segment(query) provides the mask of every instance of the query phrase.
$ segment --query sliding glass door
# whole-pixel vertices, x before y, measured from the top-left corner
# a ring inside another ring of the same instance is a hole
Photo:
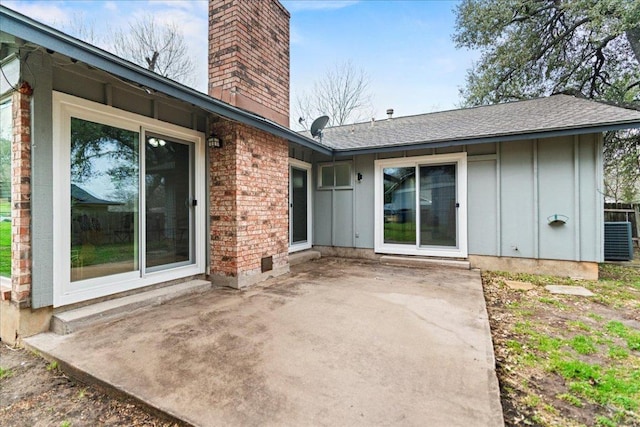
[[[462,153],[449,155],[439,155],[376,161],[376,228],[375,239],[377,252],[417,255],[451,256],[460,257],[466,256],[466,210],[464,206],[466,202],[466,156]]]
[[[140,151],[140,133],[77,118],[71,118],[71,190],[70,211],[71,223],[70,280],[77,281],[139,271],[143,265],[145,271],[155,271],[193,263],[193,208],[195,204],[193,185],[193,145],[158,135],[145,135],[144,152]],[[139,184],[142,171],[144,169],[144,189]]]
[[[206,237],[204,204],[196,201],[205,199],[205,156],[204,133],[57,92],[53,92],[53,201],[53,242],[57,250],[52,254],[53,274],[53,306],[58,307],[204,273],[206,268]]]

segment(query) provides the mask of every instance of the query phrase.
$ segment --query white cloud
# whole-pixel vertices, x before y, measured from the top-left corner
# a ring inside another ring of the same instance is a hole
[[[104,4],[104,9],[111,12],[115,12],[118,11],[118,6],[117,2],[113,1],[106,1]]]
[[[290,43],[293,44],[297,44],[301,45],[304,44],[305,39],[301,32],[299,31],[297,27],[296,27],[292,25],[290,27]]]
[[[282,3],[287,10],[291,12],[306,11],[331,10],[339,9],[351,6],[360,2],[357,0],[326,0],[328,1],[320,0],[289,0],[287,1],[282,1]]]
[[[148,0],[148,1],[152,7],[156,7],[174,9],[179,9],[187,11],[200,12],[204,12],[206,13],[208,5],[207,0],[193,0],[189,1],[181,0]]]
[[[66,11],[60,7],[59,7],[57,2],[40,2],[34,3],[19,1],[3,1],[2,4],[7,7],[33,19],[47,24],[52,26],[70,21],[72,14],[70,11]]]

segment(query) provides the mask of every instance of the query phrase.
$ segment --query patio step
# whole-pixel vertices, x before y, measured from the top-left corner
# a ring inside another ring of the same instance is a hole
[[[116,319],[126,315],[137,309],[156,306],[177,298],[211,289],[211,282],[204,280],[192,280],[123,297],[101,302],[54,314],[51,323],[51,331],[60,335],[65,335],[98,323]]]
[[[319,251],[311,250],[302,251],[289,254],[289,265],[291,266],[299,264],[313,260],[321,258],[321,254]]]
[[[466,269],[470,269],[470,261],[433,258],[429,258],[405,256],[390,256],[386,255],[380,257],[380,263],[387,265],[404,266],[422,268],[426,268],[438,266]]]

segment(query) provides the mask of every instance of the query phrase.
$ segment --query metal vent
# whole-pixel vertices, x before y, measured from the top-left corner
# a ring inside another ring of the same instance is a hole
[[[631,224],[630,222],[605,222],[604,251],[604,256],[605,260],[628,261],[633,259],[633,250]]]

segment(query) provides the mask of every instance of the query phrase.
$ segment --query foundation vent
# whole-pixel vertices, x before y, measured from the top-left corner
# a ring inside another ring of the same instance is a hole
[[[273,258],[274,257],[271,256],[267,257],[263,257],[261,260],[261,270],[263,273],[269,271],[273,270]]]

